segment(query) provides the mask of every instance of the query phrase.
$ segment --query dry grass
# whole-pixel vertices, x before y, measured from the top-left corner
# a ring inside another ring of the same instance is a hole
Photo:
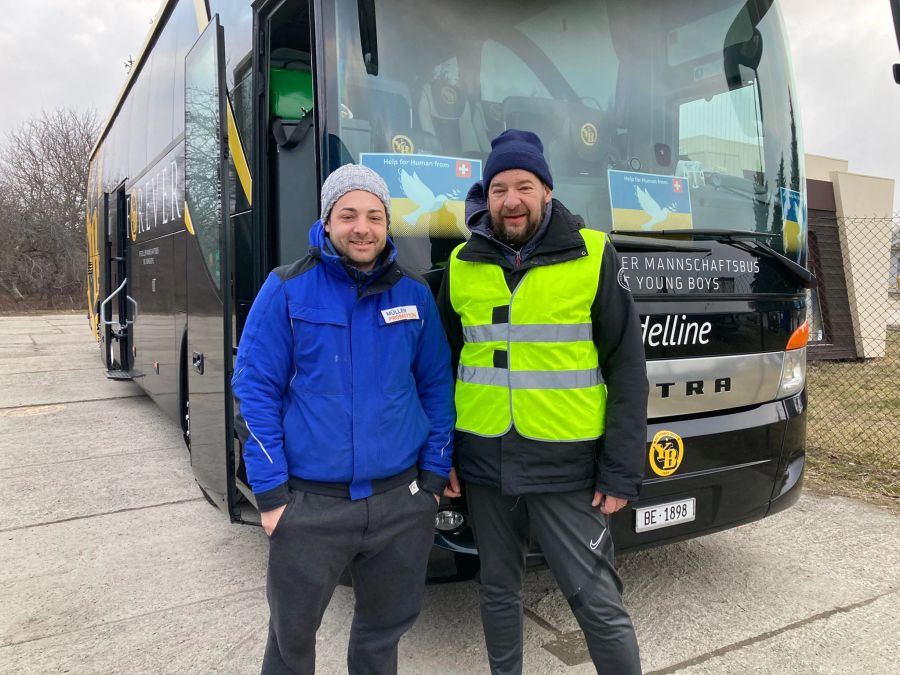
[[[900,331],[889,331],[885,357],[861,362],[816,362],[810,364],[808,375],[809,407],[807,437],[807,477],[814,490],[850,496],[900,509]]]

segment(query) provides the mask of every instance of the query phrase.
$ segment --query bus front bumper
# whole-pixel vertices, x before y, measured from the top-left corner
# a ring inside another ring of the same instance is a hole
[[[761,405],[754,409],[700,419],[676,421],[651,426],[651,439],[657,427],[664,427],[684,438],[685,454],[693,452],[695,470],[665,478],[645,478],[640,499],[621,510],[610,520],[616,551],[635,550],[672,543],[736,527],[781,511],[796,503],[801,493],[805,464],[806,390],[793,397]],[[466,525],[452,532],[437,532],[428,576],[431,581],[470,579],[477,571],[477,549],[471,529]],[[635,509],[672,503],[691,498],[696,499],[694,520],[654,530],[637,532]],[[440,507],[457,511],[468,521],[464,496]],[[529,566],[540,566],[543,560],[536,546],[529,554]],[[728,453],[738,454],[743,461],[729,462]]]

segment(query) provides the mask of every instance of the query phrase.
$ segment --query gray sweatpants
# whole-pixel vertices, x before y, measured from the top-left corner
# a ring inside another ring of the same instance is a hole
[[[428,555],[432,544],[437,504],[433,494],[421,489],[414,495],[406,484],[386,492],[358,501],[291,490],[291,499],[270,539],[267,585],[270,614],[269,635],[262,667],[262,674],[315,673],[315,635],[343,570],[349,566],[354,588],[355,605],[348,650],[348,672],[352,674],[391,674],[397,671],[397,644],[404,633],[413,625],[421,609]]]
[[[593,490],[558,493],[529,494],[518,497],[503,497],[497,489],[468,483],[466,487],[468,504],[481,562],[481,613],[490,667],[493,675],[517,675],[522,673],[523,627],[522,583],[530,531],[535,536],[554,576],[584,634],[592,660],[598,672],[620,675],[640,674],[639,650],[632,622],[622,602],[622,583],[614,567],[614,552],[606,516],[591,506]]]

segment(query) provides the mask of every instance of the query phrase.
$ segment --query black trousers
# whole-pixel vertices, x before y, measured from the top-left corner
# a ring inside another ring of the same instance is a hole
[[[518,497],[505,497],[495,488],[468,483],[466,487],[468,504],[481,560],[481,613],[490,667],[493,675],[517,675],[522,673],[523,625],[522,585],[529,534],[533,533],[562,592],[565,596],[584,634],[592,660],[598,672],[619,675],[640,674],[639,650],[632,622],[622,602],[622,583],[614,567],[614,552],[606,516],[591,505],[593,490],[558,493],[529,494]]]
[[[414,623],[421,609],[428,556],[432,544],[437,503],[433,494],[421,489],[415,493],[406,485],[358,501],[291,490],[290,501],[270,539],[267,585],[270,614],[269,635],[262,667],[262,674],[314,674],[316,633],[342,572],[349,566],[355,594],[355,608],[348,649],[348,672],[355,675],[393,674],[397,672],[397,648],[400,638]]]

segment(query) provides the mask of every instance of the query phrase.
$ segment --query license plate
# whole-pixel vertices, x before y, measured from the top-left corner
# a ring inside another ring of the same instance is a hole
[[[641,508],[635,509],[636,518],[635,525],[635,531],[639,533],[671,526],[676,524],[694,521],[696,516],[696,498],[688,498],[682,500]]]

